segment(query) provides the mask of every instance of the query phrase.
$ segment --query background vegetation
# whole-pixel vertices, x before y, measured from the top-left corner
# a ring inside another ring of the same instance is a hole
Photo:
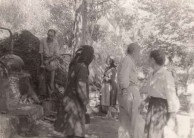
[[[92,74],[91,79],[100,78],[102,72],[104,67],[105,59],[108,55],[114,56],[118,60],[123,56],[127,44],[137,41],[142,48],[142,59],[140,65],[140,69],[146,69],[146,56],[151,49],[160,47],[165,49],[170,61],[170,66],[173,67],[178,75],[178,82],[181,90],[186,87],[189,77],[193,73],[189,71],[193,65],[194,20],[194,1],[190,0],[74,0],[76,1],[68,0],[0,0],[0,26],[6,27],[10,28],[13,32],[19,32],[23,30],[28,30],[41,39],[46,33],[49,28],[55,28],[58,32],[58,39],[61,45],[61,49],[65,51],[64,46],[70,47],[84,43],[90,44],[95,48],[96,58],[92,66],[91,73]],[[4,33],[0,33],[0,38],[4,37]],[[81,34],[74,35],[81,30]],[[75,37],[80,37],[80,39],[75,39]],[[78,43],[76,42],[82,40],[82,42]],[[77,30],[75,23],[77,22]]]

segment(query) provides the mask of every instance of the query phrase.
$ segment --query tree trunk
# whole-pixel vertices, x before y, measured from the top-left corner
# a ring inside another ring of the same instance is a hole
[[[86,40],[87,28],[87,4],[86,0],[75,0],[75,18],[73,31],[74,37],[72,45],[73,49],[73,55],[74,55],[77,48],[81,45],[82,45],[86,44]]]
[[[81,45],[83,45],[87,44],[87,4],[86,0],[83,0],[82,5],[82,12],[81,10],[82,14],[82,34]]]

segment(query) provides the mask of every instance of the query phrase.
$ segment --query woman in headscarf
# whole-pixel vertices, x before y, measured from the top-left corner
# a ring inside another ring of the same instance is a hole
[[[175,82],[171,72],[170,72],[164,67],[165,59],[165,55],[163,51],[159,50],[152,50],[149,57],[150,66],[152,67],[153,71],[153,72],[149,79],[148,84],[144,89],[147,92],[148,96],[147,100],[148,104],[148,110],[147,114],[146,119],[145,131],[147,135],[147,138],[163,138],[164,136],[164,128],[167,124],[168,120],[170,119],[174,120],[176,112],[179,110],[180,104],[178,98],[176,94],[175,86]]]
[[[67,134],[67,138],[84,138],[85,136],[85,121],[86,107],[89,101],[89,87],[88,82],[89,70],[88,68],[93,59],[94,55],[94,51],[93,47],[87,45],[83,45],[76,51],[75,56],[72,60],[69,66],[68,81],[67,87],[65,93],[63,100],[63,109],[58,111],[61,112],[62,118],[63,119],[57,118],[62,121],[60,126],[56,126],[58,130],[58,131],[62,131],[66,136]]]
[[[106,69],[105,70],[103,78],[103,84],[104,82],[102,89],[102,95],[101,99],[102,111],[107,111],[107,117],[111,117],[112,116],[111,113],[111,108],[114,107],[115,107],[117,99],[117,93],[116,76],[116,71],[117,73],[115,62],[113,58],[114,57],[108,57],[107,59],[107,63],[108,65]]]

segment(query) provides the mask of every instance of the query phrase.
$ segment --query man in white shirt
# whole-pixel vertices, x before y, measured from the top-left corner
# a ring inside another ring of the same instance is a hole
[[[138,130],[137,131],[139,124],[137,124],[139,120],[137,120],[140,115],[139,116],[138,110],[139,104],[140,106],[141,99],[139,90],[137,73],[136,64],[138,62],[140,55],[140,48],[137,43],[133,43],[128,46],[126,56],[122,59],[118,68],[118,83],[119,87],[118,98],[120,114],[119,117],[121,126],[124,130],[129,136],[127,137],[133,138],[137,138],[141,137],[143,132],[143,128],[142,128]]]
[[[50,74],[49,85],[48,89],[50,92],[51,93],[53,92],[54,88],[55,70],[56,68],[56,62],[52,62],[57,58],[58,55],[59,57],[59,45],[56,39],[56,31],[53,29],[49,29],[47,35],[47,37],[42,39],[40,43],[39,54],[40,52],[41,58],[41,67],[45,67]]]

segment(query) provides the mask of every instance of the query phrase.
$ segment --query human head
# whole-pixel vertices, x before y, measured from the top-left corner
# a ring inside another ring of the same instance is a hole
[[[153,50],[150,52],[149,61],[149,62],[152,68],[154,68],[154,66],[163,66],[165,62],[165,55],[164,51],[163,51],[159,49],[155,50]]]
[[[47,35],[48,39],[53,40],[55,38],[56,34],[56,30],[52,29],[49,29]]]
[[[116,67],[114,57],[110,57],[109,60],[109,66],[112,67]]]
[[[134,58],[134,60],[138,61],[136,60],[138,60],[140,56],[139,57],[140,53],[140,46],[136,43],[132,43],[128,45],[126,53]]]
[[[71,62],[70,64],[70,68],[73,64],[79,63],[83,63],[87,66],[89,66],[89,65],[92,61],[94,58],[94,50],[92,46],[86,45],[81,45],[83,46],[79,46],[81,47],[76,51],[75,56]]]

